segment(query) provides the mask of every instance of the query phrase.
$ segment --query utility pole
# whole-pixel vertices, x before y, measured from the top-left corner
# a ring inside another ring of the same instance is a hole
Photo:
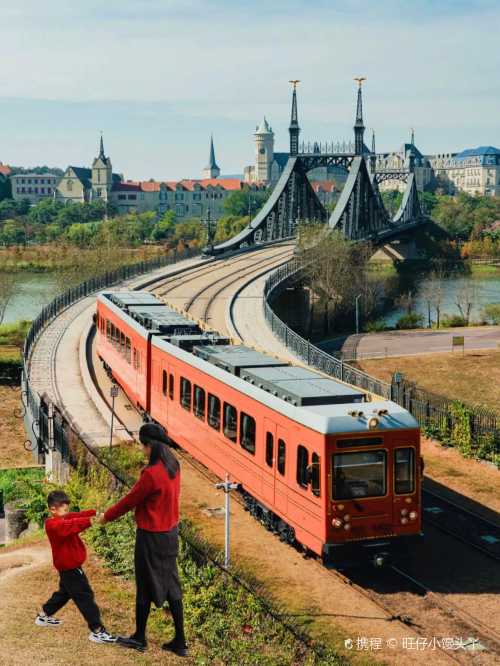
[[[115,400],[117,396],[118,398],[119,393],[119,389],[117,384],[113,383],[110,390],[110,395],[112,399],[111,417],[110,430],[110,436],[109,447],[111,451],[112,446],[113,432],[114,415],[115,409]]]
[[[363,294],[360,294],[355,297],[355,309],[356,329],[356,334],[359,334],[359,303],[358,305],[359,300],[362,295]]]
[[[239,484],[229,482],[229,473],[226,473],[225,480],[226,481],[216,484],[216,488],[224,490],[225,496],[225,553],[224,566],[228,570],[230,558],[230,491],[239,489]]]

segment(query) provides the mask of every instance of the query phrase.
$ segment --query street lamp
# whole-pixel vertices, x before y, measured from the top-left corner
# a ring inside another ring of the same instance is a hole
[[[356,330],[356,334],[359,334],[359,307],[358,303],[360,298],[363,294],[358,294],[355,298],[355,312]]]
[[[207,234],[207,246],[211,251],[213,248],[213,241],[215,229],[213,223],[211,216],[211,211],[209,206],[207,213],[206,218],[204,222],[206,226]]]
[[[119,393],[119,389],[117,384],[113,383],[110,389],[110,395],[112,399],[111,417],[110,430],[110,435],[109,448],[112,448],[113,431],[115,400],[117,396],[118,398]]]

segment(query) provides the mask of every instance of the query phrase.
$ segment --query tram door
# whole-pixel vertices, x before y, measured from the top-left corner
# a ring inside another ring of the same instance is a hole
[[[264,498],[264,502],[269,508],[274,507],[275,497],[275,475],[276,453],[276,424],[268,418],[264,418],[264,430],[263,437],[264,447],[264,458],[262,464],[262,494]]]

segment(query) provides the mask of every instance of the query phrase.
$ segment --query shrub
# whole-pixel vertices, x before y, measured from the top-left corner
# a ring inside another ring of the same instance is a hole
[[[10,469],[0,470],[0,512],[3,512],[3,504],[23,498],[27,492],[24,486],[24,481],[37,482],[39,486],[44,476],[44,469],[36,468],[28,468],[24,469]]]
[[[365,331],[369,333],[380,332],[385,331],[390,329],[385,320],[376,320],[378,321],[369,322],[364,326]]]
[[[400,317],[396,324],[396,329],[411,329],[418,328],[422,327],[424,319],[422,315],[413,312],[404,315]]]
[[[444,314],[441,319],[440,324],[441,328],[452,327],[464,327],[468,326],[468,321],[459,315],[450,315]]]
[[[482,317],[488,322],[495,325],[500,325],[500,303],[492,303],[485,306],[482,311]]]

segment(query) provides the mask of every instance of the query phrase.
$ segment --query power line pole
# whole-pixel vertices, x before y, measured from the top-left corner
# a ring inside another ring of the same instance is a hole
[[[229,474],[226,472],[225,481],[217,484],[215,488],[224,490],[225,496],[225,552],[224,567],[228,570],[230,558],[230,494],[232,490],[236,490],[240,487],[238,483],[231,483],[229,480]]]

